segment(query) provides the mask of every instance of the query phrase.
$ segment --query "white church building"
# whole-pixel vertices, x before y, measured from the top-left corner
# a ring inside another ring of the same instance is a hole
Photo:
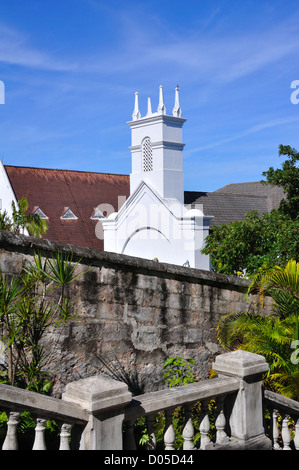
[[[174,105],[171,113],[167,114],[161,85],[159,92],[157,111],[152,113],[150,98],[147,113],[142,117],[139,108],[138,93],[135,94],[135,104],[132,119],[128,124],[131,132],[131,175],[125,175],[60,169],[38,168],[0,164],[0,212],[11,216],[11,203],[26,197],[29,204],[28,212],[47,219],[48,229],[42,237],[53,241],[133,256],[177,265],[210,270],[209,256],[200,254],[210,229],[221,224],[244,219],[246,213],[256,210],[261,215],[279,207],[280,202],[284,196],[282,188],[255,182],[229,184],[213,192],[205,192],[203,187],[196,191],[184,190],[182,127],[186,120],[182,116],[179,100],[179,88],[175,88]]]
[[[159,88],[159,104],[156,112],[152,112],[150,98],[148,98],[148,105],[147,114],[142,118],[139,108],[138,93],[135,93],[135,104],[132,119],[128,124],[131,129],[131,148],[132,170],[130,176],[130,195],[119,211],[110,214],[108,218],[101,220],[104,236],[104,250],[178,265],[185,265],[194,268],[210,270],[209,256],[201,254],[205,239],[209,232],[210,221],[212,217],[204,215],[201,208],[189,208],[184,205],[184,185],[182,127],[186,119],[181,117],[181,110],[179,102],[179,88],[175,89],[174,107],[171,115],[167,114],[163,96],[163,86]]]

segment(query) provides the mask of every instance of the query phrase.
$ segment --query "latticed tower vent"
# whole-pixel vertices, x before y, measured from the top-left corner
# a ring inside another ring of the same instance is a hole
[[[151,143],[150,138],[145,138],[142,144],[142,154],[143,160],[142,158],[143,166],[143,170],[144,172],[148,172],[153,170],[153,160]]]

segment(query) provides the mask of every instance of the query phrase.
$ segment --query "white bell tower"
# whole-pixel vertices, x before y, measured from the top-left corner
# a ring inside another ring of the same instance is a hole
[[[147,113],[143,118],[139,110],[138,93],[135,93],[135,105],[132,120],[128,123],[131,129],[131,145],[132,171],[130,175],[130,196],[118,211],[101,220],[104,236],[104,250],[112,252],[174,264],[210,270],[209,257],[201,254],[201,250],[204,245],[204,241],[209,231],[210,217],[204,215],[200,209],[194,209],[188,210],[184,205],[184,189],[182,127],[186,120],[181,117],[181,109],[179,103],[179,90],[177,85],[175,91],[175,101],[172,115],[167,115],[163,97],[163,89],[160,85],[157,113],[152,111],[149,97]]]
[[[179,103],[179,90],[178,85],[175,90],[175,102],[172,115],[167,115],[163,95],[163,87],[160,85],[159,94],[159,104],[156,112],[152,114],[151,105],[151,101],[148,97],[148,105],[147,114],[143,117],[141,117],[138,100],[138,92],[135,93],[135,105],[132,117],[132,121],[128,123],[131,128],[131,141],[132,171],[130,177],[130,194],[134,192],[142,181],[146,183],[156,191],[162,198],[171,199],[177,199],[182,205],[184,201],[183,149],[184,145],[182,142],[182,127],[186,119],[181,118],[181,109]]]

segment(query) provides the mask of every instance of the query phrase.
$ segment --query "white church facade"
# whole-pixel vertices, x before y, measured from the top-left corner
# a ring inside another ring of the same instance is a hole
[[[138,93],[135,94],[135,104],[132,119],[128,124],[131,132],[131,175],[126,175],[9,165],[0,162],[0,212],[12,213],[11,204],[26,196],[29,204],[28,213],[40,215],[47,220],[48,230],[42,237],[53,241],[149,259],[194,268],[210,270],[209,256],[201,254],[209,228],[239,220],[244,220],[246,213],[256,210],[261,215],[277,208],[284,196],[282,188],[255,182],[229,184],[213,192],[205,192],[203,187],[196,191],[184,190],[183,154],[184,147],[182,133],[185,120],[181,112],[178,86],[175,91],[173,110],[168,114],[164,103],[163,88],[160,87],[157,111],[152,112],[149,98],[147,113],[142,117],[139,108]]]
[[[135,94],[135,104],[132,119],[128,124],[131,129],[131,148],[132,170],[130,176],[130,195],[119,211],[113,213],[107,218],[101,220],[104,237],[104,250],[108,251],[155,260],[162,262],[208,270],[210,269],[209,256],[201,254],[205,239],[209,232],[210,222],[212,217],[204,215],[201,208],[189,208],[184,205],[184,185],[182,128],[186,119],[181,117],[181,110],[179,102],[179,88],[175,89],[175,97],[172,115],[167,114],[163,96],[163,89],[160,85],[159,94],[159,104],[156,112],[152,113],[150,97],[148,103],[147,113],[143,118],[139,112],[138,93]]]

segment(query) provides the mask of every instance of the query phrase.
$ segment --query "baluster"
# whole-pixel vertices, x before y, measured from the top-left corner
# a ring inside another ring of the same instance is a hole
[[[10,412],[9,417],[9,419],[7,425],[7,433],[2,448],[2,450],[17,450],[18,448],[17,435],[17,427],[19,420],[20,413],[16,412]]]
[[[164,438],[165,450],[174,450],[174,446],[175,436],[174,428],[172,422],[172,414],[173,414],[171,410],[166,410],[165,414],[166,416],[166,423],[165,427],[166,431],[164,435]]]
[[[59,450],[70,450],[70,438],[72,426],[73,425],[65,423],[61,425],[60,439],[60,443]]]
[[[186,424],[185,425],[182,433],[184,440],[183,446],[183,450],[192,450],[196,447],[195,446],[193,442],[194,433],[194,429],[192,421],[192,406],[186,406],[185,409],[185,420]]]
[[[36,422],[35,433],[35,438],[32,450],[46,450],[45,439],[45,425],[46,421],[45,419],[37,418]]]
[[[274,409],[272,415],[272,427],[273,445],[273,449],[276,450],[280,450],[280,446],[278,442],[279,434],[278,423],[278,419],[277,410]]]
[[[210,430],[210,423],[208,413],[208,404],[209,403],[206,402],[202,403],[202,417],[201,422],[199,427],[200,435],[201,433],[200,448],[201,450],[205,450],[210,444],[210,439],[208,435],[208,434]]]
[[[282,422],[282,432],[283,450],[291,450],[290,444],[291,440],[291,436],[288,424],[289,420],[289,416],[290,415],[286,414]]]
[[[151,414],[153,415],[149,415],[146,417],[147,427],[148,431],[149,439],[148,443],[146,445],[146,449],[149,450],[155,450],[156,448],[156,437],[154,432],[155,414]]]
[[[223,408],[224,397],[220,397],[217,401],[217,412],[218,414],[215,422],[216,430],[216,443],[220,445],[222,445],[228,442],[229,442],[229,438],[225,432],[226,420],[224,413]]]
[[[295,431],[294,442],[293,440],[294,444],[296,450],[299,450],[299,419],[298,417],[295,427]]]
[[[135,439],[134,433],[134,429],[135,419],[131,420],[126,421],[126,427],[124,439],[124,449],[127,450],[135,450],[137,449]]]

